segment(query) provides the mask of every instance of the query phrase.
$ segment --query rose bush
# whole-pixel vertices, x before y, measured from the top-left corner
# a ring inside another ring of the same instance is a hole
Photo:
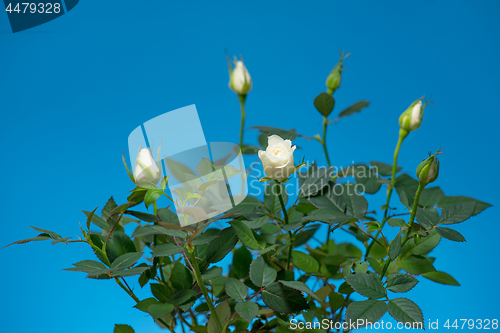
[[[92,250],[91,259],[77,262],[65,270],[84,272],[88,278],[113,281],[133,299],[133,306],[148,315],[161,327],[173,332],[187,331],[203,333],[237,332],[308,332],[345,331],[378,321],[386,312],[401,323],[423,328],[423,313],[417,304],[401,294],[418,287],[419,280],[428,279],[443,284],[460,285],[451,275],[439,270],[439,259],[429,254],[442,241],[465,242],[465,237],[449,226],[466,221],[491,205],[466,196],[448,196],[438,187],[427,187],[432,182],[438,183],[439,165],[436,152],[422,162],[415,173],[403,173],[396,162],[405,137],[421,126],[426,103],[419,98],[401,115],[399,135],[392,164],[373,161],[343,168],[330,164],[326,136],[329,123],[360,112],[370,104],[366,101],[356,102],[330,119],[336,102],[332,94],[340,87],[343,56],[327,79],[327,92],[320,93],[312,102],[323,119],[322,134],[313,136],[323,146],[328,166],[321,169],[316,163],[294,165],[292,140],[305,137],[294,131],[258,125],[260,147],[245,145],[243,141],[246,95],[251,89],[251,78],[242,62],[230,69],[230,87],[237,93],[242,111],[241,150],[247,154],[258,154],[266,176],[260,181],[267,181],[263,197],[248,196],[239,204],[223,214],[187,226],[180,223],[173,204],[158,209],[158,197],[171,198],[168,193],[168,177],[162,176],[149,148],[138,153],[134,174],[127,170],[135,184],[126,202],[119,205],[111,197],[100,211],[85,211],[86,222],[81,229],[82,237],[74,241],[52,231],[33,227],[39,235],[12,244],[49,240],[53,243],[85,243]],[[195,209],[204,210],[197,205],[213,179],[193,184],[185,199]],[[379,217],[376,206],[369,210],[367,195],[376,193],[383,188],[387,196]],[[314,331],[293,324],[298,315],[308,322],[329,323]],[[299,181],[298,195],[288,195],[284,182],[295,175]],[[339,230],[349,233],[356,242],[339,242],[334,238]],[[151,297],[139,299],[130,285],[151,290]],[[134,332],[128,325],[118,324],[114,332]],[[405,209],[403,213],[395,208],[394,192]],[[229,255],[230,267],[221,267],[221,261]],[[388,239],[387,228],[393,228],[396,237]],[[206,170],[207,161],[201,160],[198,170]]]

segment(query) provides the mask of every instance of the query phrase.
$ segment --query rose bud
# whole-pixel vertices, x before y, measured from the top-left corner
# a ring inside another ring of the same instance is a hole
[[[139,184],[146,181],[150,181],[156,184],[158,182],[161,175],[161,172],[153,158],[151,151],[147,148],[145,148],[140,150],[137,156],[135,165],[134,174],[135,183]]]
[[[437,153],[432,155],[419,164],[416,171],[417,177],[424,186],[435,181],[438,178],[440,161],[434,156],[441,153],[439,150]]]
[[[416,100],[418,101],[413,102],[410,106],[406,111],[402,113],[399,119],[399,123],[402,130],[406,131],[408,133],[417,129],[418,129],[422,122],[423,117],[424,113],[424,109],[427,104],[422,105],[421,99]]]
[[[229,86],[231,90],[240,95],[246,95],[252,88],[252,80],[250,75],[243,62],[244,61],[236,61],[234,68],[230,72],[230,77]]]
[[[297,146],[292,146],[292,142],[289,140],[283,140],[279,135],[272,135],[268,137],[268,146],[265,151],[259,149],[258,155],[262,162],[264,171],[269,178],[274,180],[283,181],[287,179],[294,171],[294,164],[293,153]]]

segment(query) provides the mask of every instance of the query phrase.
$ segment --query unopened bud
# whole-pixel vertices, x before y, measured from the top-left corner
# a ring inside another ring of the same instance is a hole
[[[418,101],[413,102],[410,106],[406,111],[402,113],[399,119],[400,128],[408,132],[414,131],[414,130],[418,129],[422,122],[423,117],[424,113],[424,109],[427,104],[422,105],[421,99],[416,100]]]
[[[438,152],[430,156],[422,162],[421,162],[417,168],[416,174],[421,184],[426,185],[433,182],[438,178],[440,162],[435,156],[441,153],[438,149]]]
[[[326,80],[326,82],[327,90],[328,94],[332,94],[340,87],[341,81],[341,73],[344,68],[343,65],[343,61],[344,57],[342,54],[341,57],[339,61],[332,70],[328,76]]]

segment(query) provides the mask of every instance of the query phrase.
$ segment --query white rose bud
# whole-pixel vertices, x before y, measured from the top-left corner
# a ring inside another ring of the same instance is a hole
[[[147,148],[145,148],[140,150],[136,159],[134,174],[135,183],[138,184],[147,181],[151,181],[156,184],[158,182],[161,175],[161,171],[159,170],[158,166],[154,160],[151,151]]]
[[[292,146],[291,140],[283,140],[279,135],[272,135],[268,137],[268,146],[265,151],[259,150],[258,155],[262,162],[264,171],[268,177],[274,180],[283,181],[287,179],[294,171],[294,164],[293,153],[297,146]]]
[[[244,61],[236,61],[235,65],[230,74],[229,88],[239,95],[246,95],[252,88],[252,80],[250,75],[243,62]]]
[[[404,131],[410,132],[418,129],[422,122],[423,117],[424,113],[424,107],[422,107],[422,101],[419,99],[410,105],[410,107],[400,116],[399,121],[401,129],[406,130]]]

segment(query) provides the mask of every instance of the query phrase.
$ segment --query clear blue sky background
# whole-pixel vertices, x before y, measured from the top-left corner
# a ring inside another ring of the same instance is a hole
[[[313,98],[325,89],[324,80],[337,61],[339,47],[353,54],[347,59],[341,89],[336,93],[337,111],[362,98],[373,102],[367,110],[331,126],[328,141],[334,165],[345,165],[372,160],[391,161],[397,137],[399,115],[415,99],[427,93],[436,103],[427,108],[423,125],[405,140],[399,162],[411,175],[427,151],[443,148],[441,172],[437,184],[449,195],[468,195],[496,205],[456,228],[467,237],[467,243],[458,244],[444,240],[435,251],[437,268],[453,275],[463,286],[457,287],[443,286],[424,280],[408,295],[422,307],[426,319],[499,318],[498,300],[500,296],[498,247],[499,163],[499,130],[498,93],[500,89],[500,39],[499,2],[490,1],[306,1],[200,2],[125,0],[117,2],[83,1],[65,16],[29,31],[11,34],[6,13],[0,13],[0,79],[2,174],[0,246],[36,234],[28,225],[54,230],[67,237],[79,234],[78,222],[85,222],[81,211],[103,205],[111,194],[121,203],[132,186],[122,166],[121,157],[129,133],[141,123],[167,111],[196,103],[207,141],[238,141],[240,112],[236,96],[228,89],[224,48],[231,54],[243,54],[255,84],[247,102],[247,126],[264,125],[295,129],[308,137],[320,132],[321,118],[312,105]],[[48,243],[33,243],[0,250],[2,298],[0,321],[4,332],[111,332],[115,323],[131,324],[139,333],[160,331],[146,315],[132,308],[134,302],[111,281],[85,280],[84,274],[60,271],[75,262],[93,257],[90,249],[80,244],[52,246]],[[303,148],[296,153],[325,163],[319,143],[296,140]],[[256,143],[256,131],[247,131],[246,142]],[[379,209],[383,197],[374,197],[370,209]],[[148,291],[137,288],[140,298],[148,297]]]

